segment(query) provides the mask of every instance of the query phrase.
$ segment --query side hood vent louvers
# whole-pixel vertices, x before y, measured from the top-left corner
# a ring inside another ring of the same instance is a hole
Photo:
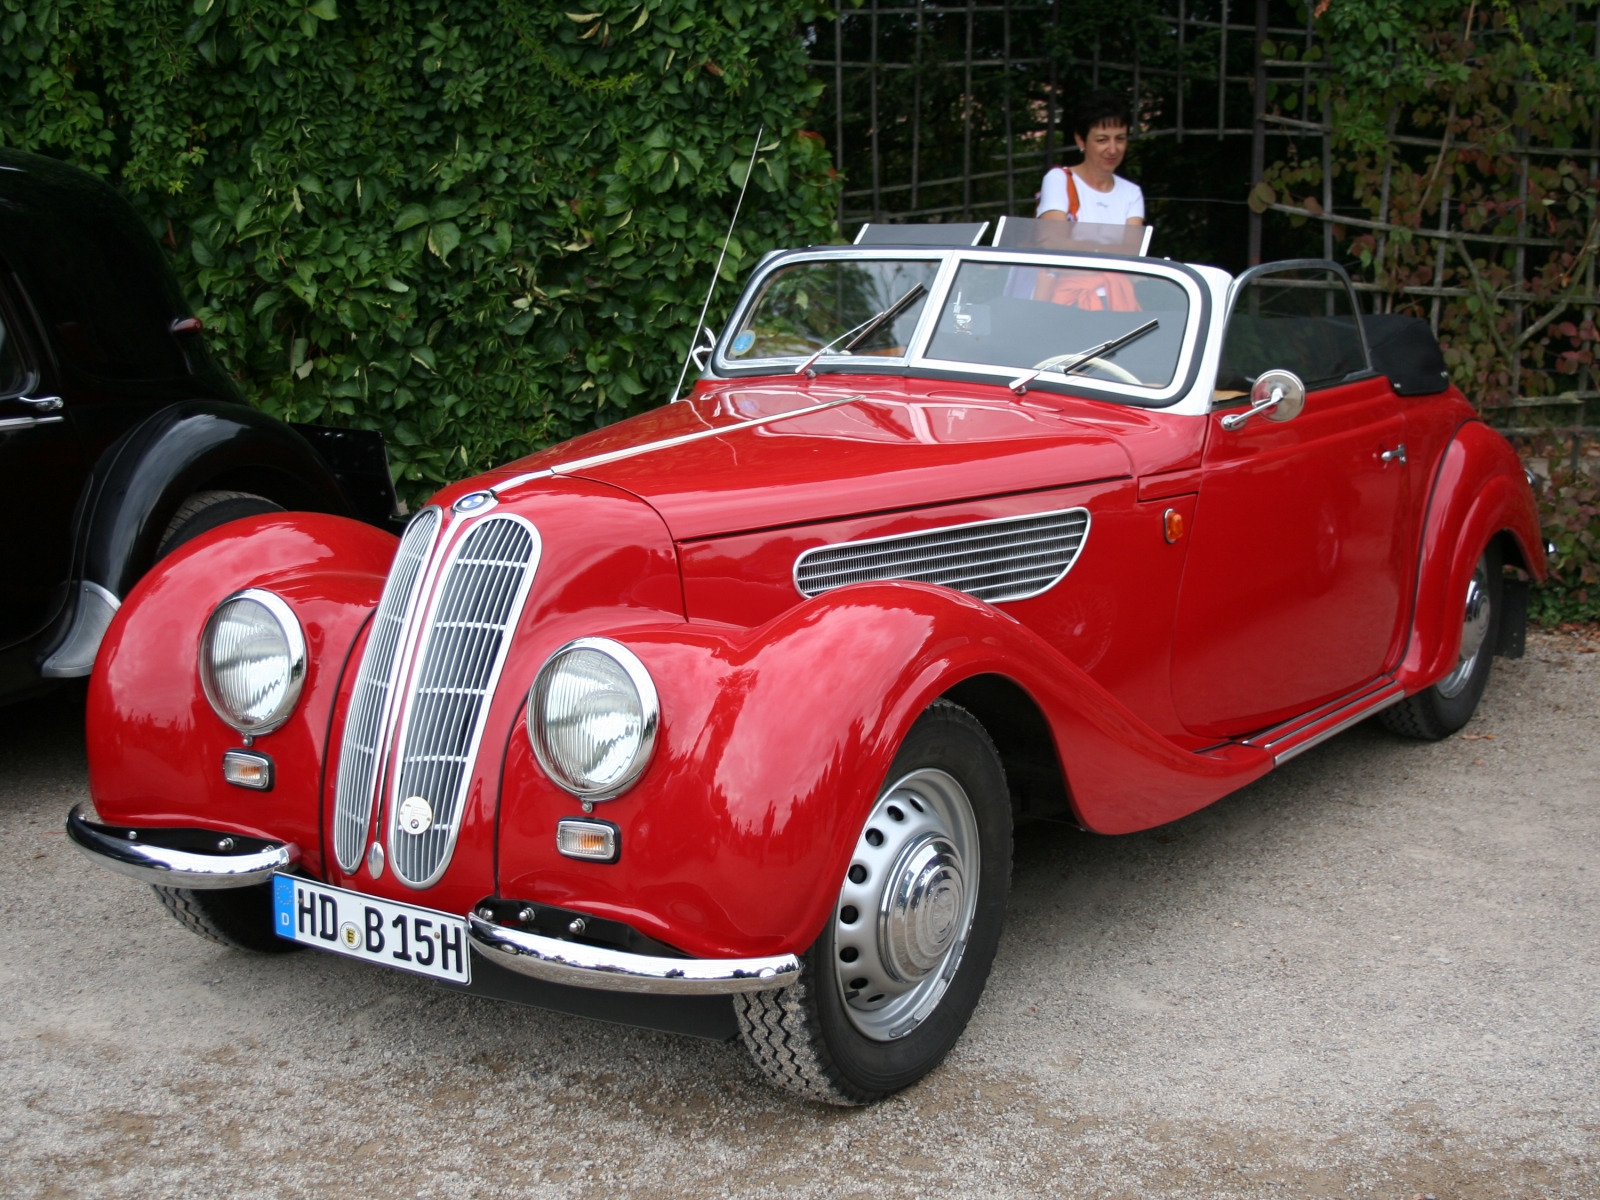
[[[1091,520],[1087,508],[1074,509],[959,525],[909,534],[824,546],[805,551],[795,560],[794,577],[797,589],[808,598],[848,584],[877,581],[915,581],[949,587],[989,602],[1022,600],[1048,591],[1071,569],[1087,537]]]

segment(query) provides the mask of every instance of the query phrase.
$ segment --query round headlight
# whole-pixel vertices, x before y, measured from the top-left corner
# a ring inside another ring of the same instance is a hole
[[[288,718],[300,694],[306,670],[305,642],[300,626],[290,607],[278,596],[260,589],[249,589],[229,597],[213,611],[201,638],[199,668],[204,694],[220,718],[243,734],[258,735],[274,730]]]
[[[532,747],[541,766],[558,785],[585,800],[611,799],[627,789],[639,776],[651,758],[658,721],[658,702],[655,688],[642,662],[628,649],[608,639],[582,638],[556,651],[541,669],[531,689],[528,708],[528,729]]]

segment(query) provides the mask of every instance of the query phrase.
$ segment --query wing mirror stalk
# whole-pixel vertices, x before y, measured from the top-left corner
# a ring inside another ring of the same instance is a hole
[[[1304,409],[1305,389],[1303,382],[1293,373],[1286,370],[1271,370],[1263,373],[1253,384],[1250,395],[1251,405],[1249,409],[1222,417],[1220,423],[1225,431],[1233,432],[1239,430],[1255,415],[1264,414],[1270,420],[1281,422],[1292,419]]]

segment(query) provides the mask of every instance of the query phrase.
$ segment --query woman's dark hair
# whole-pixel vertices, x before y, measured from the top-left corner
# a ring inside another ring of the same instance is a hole
[[[1094,90],[1082,97],[1075,106],[1072,130],[1077,136],[1087,139],[1092,129],[1104,123],[1131,127],[1130,111],[1126,101],[1116,93],[1104,90]]]

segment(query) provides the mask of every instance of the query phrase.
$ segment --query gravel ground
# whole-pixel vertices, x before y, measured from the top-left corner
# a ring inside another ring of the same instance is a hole
[[[79,698],[0,711],[0,1188],[7,1196],[847,1196],[1157,1196],[1592,1197],[1600,1193],[1597,958],[1600,641],[1535,633],[1524,661],[1500,661],[1479,716],[1460,737],[1422,746],[1363,725],[1204,812],[1155,832],[1113,839],[1039,826],[1020,837],[1011,921],[983,1005],[948,1062],[921,1085],[874,1109],[838,1111],[792,1103],[756,1080],[739,1049],[446,994],[422,981],[314,952],[269,959],[226,951],[184,932],[140,885],[88,866],[61,834],[65,810],[86,795]]]

